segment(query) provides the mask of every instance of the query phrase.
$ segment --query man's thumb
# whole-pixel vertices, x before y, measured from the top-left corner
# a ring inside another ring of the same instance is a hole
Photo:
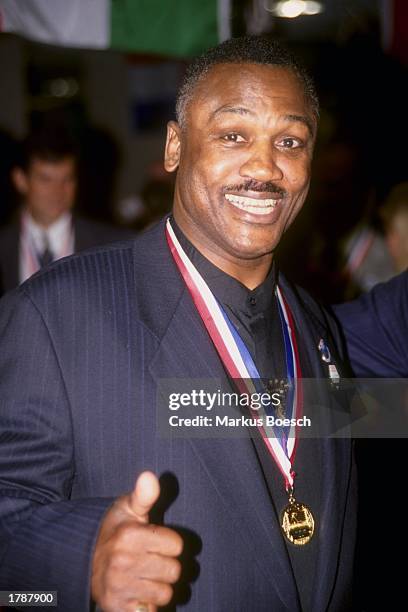
[[[156,475],[148,470],[140,474],[135,484],[134,490],[130,493],[130,506],[132,511],[140,522],[148,523],[149,519],[148,514],[160,495],[160,486],[159,481]]]

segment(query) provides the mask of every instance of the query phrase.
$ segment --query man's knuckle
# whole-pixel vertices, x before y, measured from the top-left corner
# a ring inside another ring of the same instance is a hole
[[[118,600],[116,594],[115,594],[111,592],[107,592],[104,597],[101,598],[98,602],[99,606],[105,611],[103,612],[109,612],[118,609]]]
[[[115,536],[118,542],[127,540],[132,537],[136,536],[140,531],[140,527],[136,521],[124,521],[117,527]]]
[[[121,549],[119,549],[112,554],[108,562],[108,570],[112,573],[123,571],[124,568],[130,564],[130,555]]]
[[[178,534],[174,534],[178,537],[175,538],[174,546],[175,550],[175,556],[179,556],[182,552],[184,547],[184,543],[182,537]]]
[[[175,582],[179,579],[181,572],[182,567],[180,562],[174,558],[169,565],[168,570],[168,580],[171,582]]]
[[[156,595],[156,601],[157,605],[162,606],[168,604],[171,599],[173,594],[173,590],[172,587],[166,584],[161,584],[157,586]]]

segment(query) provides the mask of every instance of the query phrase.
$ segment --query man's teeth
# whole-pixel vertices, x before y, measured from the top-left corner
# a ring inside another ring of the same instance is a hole
[[[231,194],[225,194],[225,198],[235,206],[241,209],[252,213],[261,215],[270,213],[276,206],[279,200],[269,199],[257,199],[243,196],[239,196]]]

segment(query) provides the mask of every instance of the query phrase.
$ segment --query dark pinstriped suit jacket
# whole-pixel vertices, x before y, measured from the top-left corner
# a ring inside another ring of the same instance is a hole
[[[1,382],[0,505],[0,589],[58,589],[60,610],[78,612],[88,609],[91,556],[100,521],[114,497],[131,489],[137,474],[144,469],[173,474],[173,496],[165,515],[165,523],[183,528],[189,542],[199,544],[199,575],[191,587],[191,596],[184,609],[200,612],[298,611],[299,602],[289,559],[251,440],[247,439],[159,439],[156,424],[156,385],[159,378],[223,378],[223,368],[167,249],[163,222],[134,241],[108,246],[57,262],[0,301],[0,378]],[[313,610],[345,610],[350,589],[355,529],[354,481],[350,440],[323,441],[322,508]],[[296,325],[310,351],[308,357],[317,376],[324,376],[316,345],[320,336],[331,336],[325,320],[311,300],[293,291],[282,278],[280,284],[294,314]]]
[[[363,378],[375,376],[389,378],[397,377],[401,378],[408,377],[408,352],[407,348],[408,328],[408,269],[385,283],[378,284],[369,292],[350,302],[334,306],[334,312],[340,323],[345,338],[350,361],[356,376]]]

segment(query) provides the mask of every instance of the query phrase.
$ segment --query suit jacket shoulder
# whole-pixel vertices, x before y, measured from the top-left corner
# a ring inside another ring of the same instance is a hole
[[[341,325],[344,335],[351,364],[356,375],[362,377],[378,376],[385,377],[408,377],[407,339],[408,335],[408,270],[385,283],[378,284],[370,292],[351,302],[334,306],[333,310]]]
[[[116,226],[84,218],[80,216],[74,216],[75,245],[76,252],[86,249],[118,241],[122,241],[135,237],[135,233],[125,228],[116,227]]]

